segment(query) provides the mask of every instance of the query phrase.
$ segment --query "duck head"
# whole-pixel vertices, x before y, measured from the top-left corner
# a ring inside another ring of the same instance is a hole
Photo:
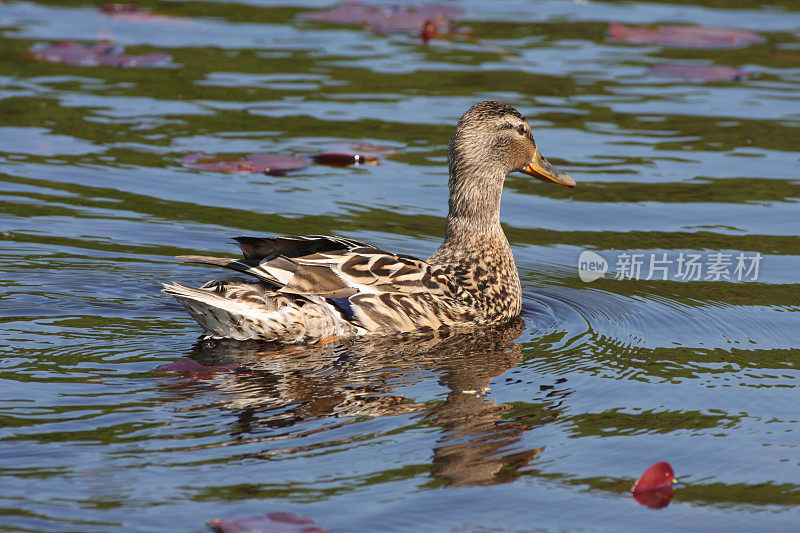
[[[574,180],[565,173],[552,166],[541,154],[533,138],[531,127],[523,115],[509,105],[494,101],[485,101],[474,105],[461,117],[448,149],[451,185],[463,185],[464,180],[481,180],[486,185],[502,186],[502,182],[509,173],[519,171],[546,182],[551,182],[571,187],[575,186]]]

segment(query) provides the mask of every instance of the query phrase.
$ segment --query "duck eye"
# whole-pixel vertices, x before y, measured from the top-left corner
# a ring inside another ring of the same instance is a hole
[[[518,133],[521,135],[525,135],[526,133],[526,129],[524,124],[521,124],[516,128]]]

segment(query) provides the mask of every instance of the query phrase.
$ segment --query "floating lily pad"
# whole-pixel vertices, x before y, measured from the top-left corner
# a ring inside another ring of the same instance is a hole
[[[105,4],[100,8],[102,12],[112,14],[135,13],[149,13],[149,10],[133,4],[119,3],[108,3],[110,4]]]
[[[359,142],[337,142],[328,146],[329,151],[334,152],[355,152],[367,156],[382,157],[386,157],[398,154],[400,151],[396,148],[388,146],[375,145],[375,144]]]
[[[54,44],[47,44],[41,43],[33,46],[28,51],[33,58],[44,61],[67,64],[74,66],[112,66],[124,68],[150,66],[168,61],[171,57],[165,53],[157,53],[138,55],[124,54],[124,47],[106,43],[84,44],[68,41],[61,41]]]
[[[743,30],[687,25],[667,25],[640,27],[611,23],[609,26],[608,35],[610,39],[633,43],[650,44],[677,47],[698,48],[733,48],[746,46],[755,43],[759,43],[765,40],[760,34]]]
[[[675,478],[673,470],[669,463],[663,462],[659,462],[650,466],[634,484],[631,491],[635,499],[641,504],[651,508],[662,508],[667,506],[673,497],[673,485]]]
[[[311,156],[316,163],[325,165],[341,167],[353,165],[358,166],[364,164],[369,164],[376,165],[380,163],[376,156],[351,153],[335,152],[327,152]]]
[[[420,34],[420,36],[423,41],[426,45],[431,39],[437,36],[438,32],[438,28],[436,23],[430,19],[426,19],[423,24]]]
[[[666,65],[657,65],[652,67],[649,72],[653,76],[678,79],[712,81],[727,81],[744,79],[752,76],[751,72],[746,71],[733,67],[709,65],[689,64],[668,64]]]
[[[218,172],[245,172],[250,173],[261,172],[273,175],[279,175],[291,171],[308,167],[311,163],[308,159],[300,157],[282,154],[258,153],[248,155],[242,158],[237,158],[224,154],[211,155],[200,153],[188,153],[181,158],[181,164],[188,168]]]
[[[369,164],[375,165],[380,163],[380,157],[391,156],[400,152],[392,147],[380,146],[367,143],[348,143],[337,143],[330,146],[329,151],[312,156],[312,158],[316,163],[331,166],[344,166]]]
[[[208,521],[207,525],[214,531],[218,533],[329,533],[328,531],[314,525],[314,521],[307,517],[287,512],[275,512],[273,513],[228,519],[217,519]]]
[[[104,4],[100,9],[101,12],[112,18],[131,21],[158,22],[170,22],[180,20],[186,20],[179,17],[175,17],[164,15],[153,14],[150,10],[133,4],[119,3],[111,3],[109,4]]]
[[[462,34],[470,32],[468,28],[456,28],[451,21],[464,15],[462,9],[449,5],[430,3],[418,5],[373,5],[355,1],[351,1],[340,4],[329,10],[301,13],[298,17],[302,20],[339,24],[364,26],[374,31],[383,32],[419,32],[425,42],[436,35],[445,35]]]

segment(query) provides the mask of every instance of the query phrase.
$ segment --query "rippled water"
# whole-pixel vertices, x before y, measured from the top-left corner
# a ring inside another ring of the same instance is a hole
[[[0,247],[2,251],[0,414],[0,529],[25,531],[204,530],[206,520],[284,511],[311,517],[321,528],[344,531],[456,531],[650,528],[783,529],[800,524],[800,205],[800,105],[800,10],[795,2],[670,2],[459,1],[474,35],[422,43],[416,33],[390,33],[298,20],[299,12],[330,6],[319,2],[141,2],[167,18],[113,19],[84,0],[0,3]],[[178,304],[159,292],[160,281],[202,282],[217,273],[172,259],[182,253],[233,254],[232,235],[339,233],[411,255],[427,256],[441,239],[446,208],[445,148],[457,119],[473,102],[501,98],[529,116],[544,155],[579,181],[573,191],[511,175],[503,201],[503,218],[527,294],[524,319],[501,331],[350,342],[303,348],[198,341],[199,329]],[[319,165],[281,176],[212,173],[183,168],[179,160],[188,152],[313,154],[340,142],[366,142],[399,150],[377,166],[334,168]],[[614,279],[615,259],[621,254],[762,254],[757,280]],[[610,24],[690,23],[757,31],[765,42],[731,49],[676,48],[610,41],[606,30]],[[135,54],[167,52],[170,61],[142,68],[84,67],[34,61],[24,52],[33,45],[64,40],[110,39]],[[638,505],[626,491],[650,463],[670,461],[679,479],[672,504],[658,511]],[[657,78],[650,66],[685,62],[740,67],[753,76],[725,82]],[[240,371],[183,376],[151,370],[187,356],[207,365],[241,364]],[[590,249],[611,262],[609,275],[588,285],[578,278],[578,256]]]

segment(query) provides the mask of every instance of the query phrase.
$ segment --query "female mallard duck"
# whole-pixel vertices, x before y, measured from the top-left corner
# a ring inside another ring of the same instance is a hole
[[[427,261],[400,254],[388,253],[365,243],[333,236],[236,237],[244,259],[191,256],[180,257],[188,262],[216,265],[249,275],[255,279],[233,278],[212,281],[198,289],[175,283],[165,285],[164,292],[176,297],[210,336],[238,339],[259,339],[288,343],[311,342],[368,334],[387,334],[445,327],[499,324],[517,316],[521,310],[521,287],[513,256],[500,224],[500,204],[504,178],[516,170],[540,179],[572,187],[576,184],[569,176],[550,165],[540,154],[527,121],[514,107],[490,100],[473,105],[460,119],[448,149],[450,193],[445,242]]]

